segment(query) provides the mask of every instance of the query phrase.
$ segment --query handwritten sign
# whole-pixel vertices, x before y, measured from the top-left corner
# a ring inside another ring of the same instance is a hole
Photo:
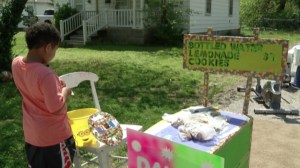
[[[213,73],[228,73],[246,76],[251,76],[272,79],[277,79],[283,77],[286,64],[288,45],[288,41],[286,40],[257,39],[250,37],[241,37],[219,36],[195,35],[186,34],[188,35],[184,35],[184,56],[183,67],[192,70],[200,70]]]
[[[128,155],[128,164],[129,168],[182,168],[186,167],[191,168],[224,168],[224,159],[220,157],[203,151],[197,150],[181,144],[175,143],[165,139],[160,138],[156,136],[133,130],[127,129]]]

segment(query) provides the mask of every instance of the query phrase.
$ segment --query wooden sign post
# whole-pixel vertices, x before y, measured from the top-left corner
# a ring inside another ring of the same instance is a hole
[[[243,37],[221,36],[216,36],[212,35],[212,29],[209,27],[207,35],[185,34],[184,37],[184,47],[183,68],[191,70],[199,70],[204,72],[204,88],[203,97],[204,101],[203,105],[207,107],[208,101],[208,95],[209,73],[240,75],[248,77],[246,85],[245,100],[244,102],[243,113],[248,115],[248,110],[252,81],[252,77],[259,78],[263,78],[275,80],[282,80],[285,74],[284,70],[287,62],[288,40],[272,39],[260,39],[257,34],[255,37]]]

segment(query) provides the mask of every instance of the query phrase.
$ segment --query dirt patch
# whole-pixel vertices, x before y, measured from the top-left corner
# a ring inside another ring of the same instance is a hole
[[[268,120],[254,119],[254,123],[253,128],[251,149],[250,162],[250,168],[300,168],[300,130],[299,124],[295,125],[287,123],[280,123]]]

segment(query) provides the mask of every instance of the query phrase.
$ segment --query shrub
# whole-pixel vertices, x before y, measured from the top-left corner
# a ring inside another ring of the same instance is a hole
[[[13,0],[9,1],[6,1],[6,5],[1,9],[0,14],[0,66],[0,70],[10,70],[11,68],[11,64],[13,56],[12,48],[14,44],[14,35],[18,32],[18,28],[17,26],[18,24],[21,20],[21,15],[27,1],[28,0]]]
[[[179,2],[174,1],[170,1],[150,0],[152,1],[148,1],[147,7],[145,10],[145,16],[146,16],[144,21],[146,29],[147,29],[150,36],[151,42],[155,42],[157,44],[177,44],[182,42],[182,35],[186,21],[185,16],[190,13],[189,12],[188,10],[183,10],[180,6]]]
[[[70,17],[78,12],[78,11],[70,6],[70,4],[66,3],[68,4],[63,4],[61,7],[58,3],[57,6],[57,10],[54,14],[55,24],[55,26],[59,31],[60,27],[60,20],[64,20]]]
[[[299,0],[282,1],[276,0],[278,1],[268,0],[241,0],[240,7],[241,7],[240,12],[241,22],[242,26],[255,27],[257,26],[262,27],[267,27],[275,29],[294,29],[299,28],[300,24],[300,5]]]
[[[262,0],[241,0],[240,5],[240,10],[241,24],[247,26],[251,27],[255,27],[260,26],[264,18],[273,18],[277,11],[278,3],[277,5],[274,1]]]

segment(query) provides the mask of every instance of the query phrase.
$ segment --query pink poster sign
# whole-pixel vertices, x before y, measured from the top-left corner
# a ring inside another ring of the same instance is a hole
[[[224,168],[224,160],[223,158],[203,151],[197,150],[187,146],[180,144],[148,134],[138,131],[127,129],[128,154],[128,167],[131,168],[182,168],[186,167],[191,168]]]

